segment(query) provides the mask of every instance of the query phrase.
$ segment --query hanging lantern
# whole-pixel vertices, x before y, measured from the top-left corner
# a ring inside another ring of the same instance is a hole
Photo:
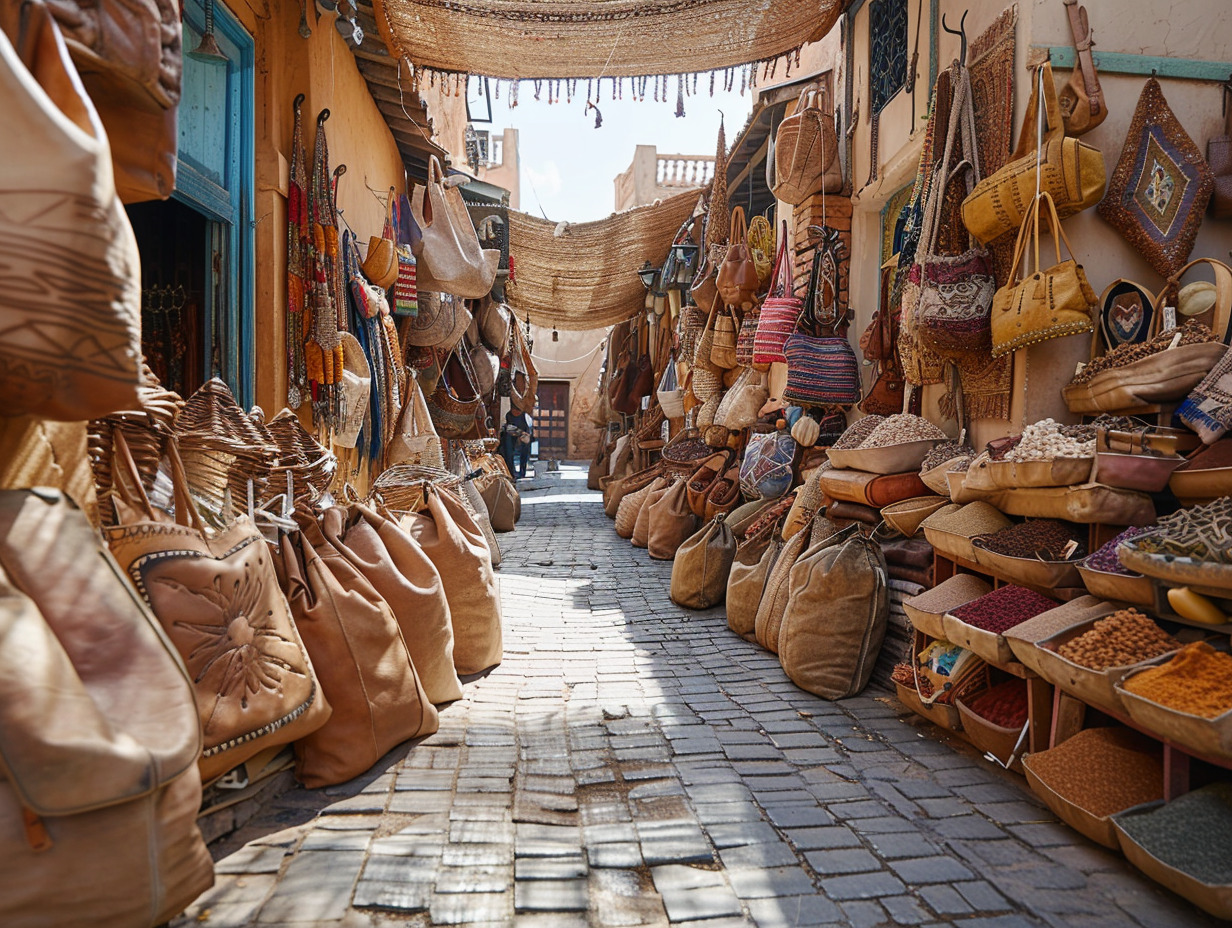
[[[198,60],[209,62],[227,62],[228,58],[218,45],[215,35],[214,24],[214,0],[205,0],[205,29],[197,48],[187,54],[191,57]]]

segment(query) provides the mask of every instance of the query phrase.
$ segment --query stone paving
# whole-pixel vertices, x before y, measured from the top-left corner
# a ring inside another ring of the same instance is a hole
[[[691,614],[668,601],[670,563],[655,562],[617,537],[580,470],[566,470],[554,489],[525,493],[524,517],[516,533],[502,536],[506,660],[442,712],[440,732],[386,758],[368,775],[340,788],[287,792],[218,848],[218,883],[174,927],[454,925],[530,928],[669,926],[700,928],[919,925],[959,925],[965,928],[1092,928],[1205,926],[1213,923],[1192,906],[1139,875],[1127,863],[1056,822],[1024,784],[902,709],[892,696],[876,690],[833,704],[796,689],[772,655],[728,632],[722,608]]]

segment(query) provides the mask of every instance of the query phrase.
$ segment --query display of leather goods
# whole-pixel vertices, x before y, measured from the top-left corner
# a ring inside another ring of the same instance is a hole
[[[323,691],[334,710],[326,724],[295,742],[297,779],[311,789],[342,783],[361,774],[395,746],[414,737],[436,731],[440,721],[419,680],[396,619],[390,607],[363,574],[327,541],[315,520],[307,520],[301,532],[282,539],[279,552],[282,576],[295,622],[314,661]],[[345,522],[345,511],[325,511],[321,518]]]
[[[347,509],[345,524],[330,509],[321,517],[321,527],[331,545],[359,570],[392,610],[415,669],[429,700],[437,705],[461,698],[462,692],[454,664],[454,640],[450,609],[440,574],[426,553],[394,519],[363,503],[356,503]]]
[[[397,196],[395,188],[390,187],[386,202],[386,221],[381,236],[370,236],[367,252],[361,266],[366,277],[376,286],[382,290],[388,290],[397,282],[399,271],[397,248],[393,219],[394,206]]]
[[[729,571],[726,595],[727,626],[735,633],[747,638],[755,633],[756,614],[761,603],[769,575],[784,545],[783,541],[776,530],[774,523],[769,523],[759,533],[749,535],[739,544]]]
[[[1066,136],[1050,64],[1046,62],[1032,78],[1032,89],[1017,148],[1005,166],[979,182],[962,203],[963,221],[970,233],[982,242],[987,243],[1021,227],[1029,212],[1037,192],[1037,159],[1040,165],[1038,189],[1051,195],[1060,218],[1066,218],[1099,203],[1104,196],[1107,177],[1101,150]],[[1037,155],[1037,123],[1041,81],[1047,129]]]
[[[797,448],[796,443],[787,431],[774,431],[750,435],[740,470],[740,482],[743,493],[750,499],[765,499],[782,497],[790,488],[793,477],[792,466]]]
[[[430,487],[425,490],[426,512],[403,515],[400,523],[430,558],[440,574],[449,604],[453,624],[455,665],[460,676],[474,674],[499,664],[503,655],[500,597],[489,549],[481,531],[458,498],[449,492]]]
[[[1187,262],[1215,185],[1215,177],[1197,145],[1185,131],[1164,98],[1158,81],[1153,77],[1146,82],[1133,117],[1120,158],[1110,180],[1106,197],[1098,208],[1099,215],[1122,234],[1160,275],[1168,278]]]
[[[955,255],[937,254],[940,225],[948,188],[961,173],[968,196],[979,179],[979,161],[970,74],[967,69],[961,68],[954,88],[944,153],[936,168],[936,178],[928,195],[921,238],[917,246],[916,259],[920,267],[920,291],[914,319],[918,339],[924,347],[942,356],[986,349],[991,341],[989,320],[996,282],[990,253],[970,235],[967,250]]]
[[[787,362],[787,380],[782,399],[802,406],[850,406],[858,402],[861,395],[860,365],[846,335],[848,310],[838,311],[837,270],[841,245],[834,230],[827,230],[827,238],[815,251],[808,299],[797,323],[796,330],[784,343],[784,352]]]
[[[505,475],[494,475],[484,483],[480,490],[488,516],[494,530],[498,532],[509,532],[515,529],[518,516],[520,512],[519,497],[512,480]]]
[[[760,410],[768,399],[768,388],[766,384],[766,374],[751,368],[743,368],[732,386],[723,397],[719,412],[716,416],[716,422],[733,431],[739,431],[750,427],[757,422]]]
[[[807,88],[801,93],[794,112],[781,122],[774,139],[774,193],[776,198],[798,206],[816,192],[835,193],[842,189],[843,182],[834,117],[820,91]]]
[[[440,379],[434,392],[425,399],[433,426],[440,437],[450,439],[461,439],[471,432],[482,401],[468,367],[459,351],[455,350],[449,353],[442,366]]]
[[[615,518],[615,530],[618,537],[627,539],[632,537],[640,513],[648,496],[655,490],[665,488],[667,484],[666,478],[660,477],[655,478],[652,482],[640,488],[624,495],[619,504]]]
[[[743,207],[737,206],[732,210],[730,241],[726,255],[717,273],[716,284],[719,296],[726,307],[742,310],[752,307],[755,303],[760,284],[755,262],[746,241],[747,226]],[[733,330],[731,349],[735,347]]]
[[[736,540],[723,515],[719,515],[706,523],[697,533],[682,544],[673,562],[669,595],[673,603],[691,609],[707,609],[722,602],[726,594],[728,578],[736,550]]]
[[[197,762],[202,742],[192,682],[156,621],[109,555],[86,515],[57,490],[39,489],[0,491],[0,674],[0,750],[6,773],[0,784],[0,860],[4,865],[5,889],[0,896],[0,923],[21,928],[94,924],[152,927],[173,918],[214,882],[213,863],[195,821],[202,797]]]
[[[1232,98],[1232,79],[1222,87],[1221,101],[1225,120],[1224,134],[1208,139],[1207,154],[1207,162],[1215,178],[1215,186],[1211,202],[1213,216],[1218,219],[1232,219]]]
[[[715,366],[727,370],[732,370],[738,366],[736,352],[739,323],[730,310],[724,310],[716,313],[713,341],[710,354],[710,359]]]
[[[831,468],[821,474],[820,487],[826,495],[836,500],[853,502],[874,507],[879,509],[903,500],[925,495],[927,491],[917,472],[883,475],[868,473],[862,471]]]
[[[651,395],[654,388],[654,370],[650,356],[644,353],[631,363],[627,376],[625,392],[619,403],[613,400],[613,408],[631,415],[640,410],[642,399]]]
[[[190,497],[181,459],[173,440],[168,446],[175,515],[153,507],[144,491],[122,434],[115,434],[116,471],[123,476],[115,485],[116,524],[104,532],[113,555],[158,619],[184,661],[194,684],[205,744],[200,764],[203,781],[212,780],[268,747],[295,742],[323,725],[331,712],[279,584],[267,545],[258,528],[243,514],[220,532],[207,533]]]
[[[1024,347],[1049,339],[1091,331],[1093,324],[1090,312],[1098,298],[1092,289],[1082,268],[1072,257],[1073,252],[1050,194],[1044,191],[1033,204],[1018,236],[1011,279],[994,297],[992,323],[993,357],[998,357]],[[1040,264],[1039,228],[1045,219],[1055,243],[1056,264],[1046,269]],[[1020,276],[1029,238],[1033,241],[1035,273],[1026,279]],[[1072,256],[1064,262],[1061,258],[1061,243]]]
[[[795,296],[791,271],[791,263],[787,249],[787,224],[784,220],[779,237],[779,248],[768,294],[762,303],[754,343],[753,365],[764,368],[772,364],[786,362],[783,347],[788,337],[794,332],[803,307],[803,301]]]
[[[902,411],[904,405],[906,381],[901,365],[891,364],[883,367],[872,386],[859,404],[859,410],[870,415],[891,415]]]
[[[0,408],[4,416],[32,415],[64,421],[85,420],[136,407],[140,370],[140,267],[134,234],[116,193],[108,139],[91,100],[86,95],[57,28],[44,5],[26,5],[11,37],[0,28],[0,88],[6,101],[6,129],[0,151],[5,168],[5,188],[0,193],[0,295]]]
[[[392,439],[386,448],[386,466],[404,463],[444,467],[443,444],[432,423],[432,418],[417,377],[412,377],[408,383],[408,395],[404,403]]]
[[[1059,101],[1066,134],[1074,137],[1079,136],[1102,124],[1107,117],[1107,106],[1091,51],[1094,42],[1089,24],[1086,7],[1078,5],[1078,0],[1064,0],[1074,41],[1076,56],[1075,66],[1069,80],[1059,93]]]
[[[471,322],[471,315],[463,300],[450,294],[420,290],[418,297],[418,310],[416,316],[404,318],[401,327],[401,338],[404,343],[414,346],[451,348],[461,340]]]
[[[867,686],[884,640],[889,613],[888,570],[878,543],[849,528],[807,549],[793,565],[790,576],[790,596],[779,631],[778,650],[781,665],[791,680],[799,687],[827,699],[841,699],[858,694]]]
[[[483,250],[458,187],[446,182],[440,163],[433,154],[429,160],[427,184],[415,186],[412,196],[412,216],[421,233],[419,248],[416,252],[419,289],[448,293],[464,298],[477,299],[484,297],[491,291],[501,256],[499,250]]]
[[[693,473],[688,477],[686,495],[689,507],[698,518],[704,518],[706,498],[714,482],[720,478],[729,465],[730,457],[726,452],[719,452],[704,459]]]
[[[672,560],[683,543],[696,532],[698,520],[688,503],[688,480],[680,480],[671,486],[658,501],[649,506],[647,547],[650,557],[659,560]]]

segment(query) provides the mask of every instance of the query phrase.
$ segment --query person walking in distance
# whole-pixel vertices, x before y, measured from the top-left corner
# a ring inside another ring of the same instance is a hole
[[[517,479],[526,478],[527,465],[530,457],[533,428],[532,420],[527,413],[511,410],[506,413],[502,434],[502,452],[510,471]]]

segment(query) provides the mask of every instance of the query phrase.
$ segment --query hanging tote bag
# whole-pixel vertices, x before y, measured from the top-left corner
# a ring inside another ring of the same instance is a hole
[[[482,400],[475,385],[464,356],[459,350],[450,352],[442,367],[441,375],[434,393],[425,399],[432,423],[440,437],[454,440],[464,438],[473,430]]]
[[[444,468],[443,444],[432,423],[431,415],[417,377],[412,377],[408,382],[409,395],[402,409],[396,429],[388,448],[386,461],[387,467],[397,464],[409,464]]]
[[[807,88],[800,96],[794,113],[782,121],[774,139],[774,193],[776,198],[797,206],[818,191],[834,193],[842,189],[842,174],[838,159],[838,144],[833,115],[818,106],[819,92]]]
[[[1207,145],[1207,161],[1214,176],[1215,186],[1211,201],[1212,215],[1218,219],[1232,219],[1232,81],[1224,85],[1221,97],[1225,121],[1224,134],[1210,138]]]
[[[1020,348],[1049,339],[1091,331],[1093,327],[1091,309],[1098,300],[1082,268],[1073,258],[1072,251],[1050,194],[1045,190],[1033,203],[1018,236],[1011,280],[995,293],[992,315],[992,357],[999,357]],[[1047,216],[1055,245],[1057,263],[1046,270],[1040,264],[1040,214],[1044,204],[1047,208]],[[1022,263],[1026,256],[1028,237],[1033,240],[1035,273],[1024,280],[1020,275]],[[1071,255],[1068,260],[1061,261],[1061,243]]]
[[[949,186],[958,174],[962,173],[969,193],[980,175],[970,74],[966,68],[961,68],[958,85],[954,90],[945,148],[926,205],[922,237],[917,248],[917,260],[920,266],[920,290],[915,316],[917,336],[922,344],[941,356],[987,349],[991,343],[990,316],[996,285],[991,258],[987,250],[971,237],[966,251],[956,255],[939,255],[935,253],[943,208]],[[951,170],[956,143],[961,147],[962,160]]]
[[[381,236],[370,236],[367,253],[361,265],[365,276],[384,292],[396,283],[399,273],[399,266],[393,219],[394,206],[397,196],[395,188],[390,187],[387,199],[386,218],[385,225]]]
[[[790,259],[787,250],[787,224],[784,220],[779,240],[779,247],[772,276],[770,293],[762,303],[754,339],[752,364],[765,371],[771,364],[786,362],[783,350],[786,340],[795,330],[804,303],[794,293]]]
[[[243,514],[223,531],[207,534],[188,491],[187,480],[175,441],[168,443],[175,516],[154,508],[146,495],[122,432],[113,435],[116,472],[124,477],[115,483],[116,524],[104,531],[113,555],[162,625],[184,661],[194,684],[204,740],[200,769],[205,782],[222,775],[267,748],[297,741],[324,725],[331,712],[279,584],[266,541],[257,527]]]
[[[0,922],[8,928],[40,928],[99,925],[151,928],[172,919],[214,883],[214,865],[196,823],[202,793],[197,764],[202,738],[193,685],[167,637],[106,550],[87,517],[56,490],[40,489],[0,492],[0,696],[0,752],[5,770],[0,783],[0,861],[5,887],[0,896]]]
[[[108,138],[47,9],[39,3],[22,6],[20,30],[14,41],[0,28],[0,90],[5,101],[5,129],[0,146],[5,179],[0,195],[0,267],[4,268],[0,290],[0,407],[4,416],[32,415],[66,421],[85,420],[136,407],[141,351],[140,316],[140,266],[134,234],[116,193]]]
[[[430,157],[427,185],[416,185],[412,197],[412,216],[421,233],[420,249],[417,254],[418,289],[452,294],[469,299],[480,299],[491,291],[500,259],[500,250],[482,250],[460,191],[454,186],[446,183],[440,163],[434,155]]]
[[[747,227],[743,207],[737,206],[732,210],[730,243],[723,262],[719,269],[716,283],[719,295],[727,307],[742,310],[754,305],[760,285],[755,263],[746,241]]]
[[[962,217],[968,231],[984,244],[1021,227],[1032,206],[1037,187],[1037,159],[1036,140],[1040,85],[1042,81],[1047,128],[1039,153],[1039,190],[1051,194],[1059,218],[1065,218],[1095,205],[1103,198],[1106,185],[1106,170],[1102,153],[1098,149],[1066,136],[1050,63],[1044,63],[1041,74],[1032,77],[1032,90],[1017,147],[1008,164],[976,185],[962,203]]]
[[[795,332],[785,341],[784,352],[787,362],[787,379],[782,399],[802,406],[850,406],[859,401],[861,393],[860,364],[846,336],[848,310],[838,311],[837,271],[841,245],[834,230],[827,229],[825,238],[815,251],[808,298]]]

